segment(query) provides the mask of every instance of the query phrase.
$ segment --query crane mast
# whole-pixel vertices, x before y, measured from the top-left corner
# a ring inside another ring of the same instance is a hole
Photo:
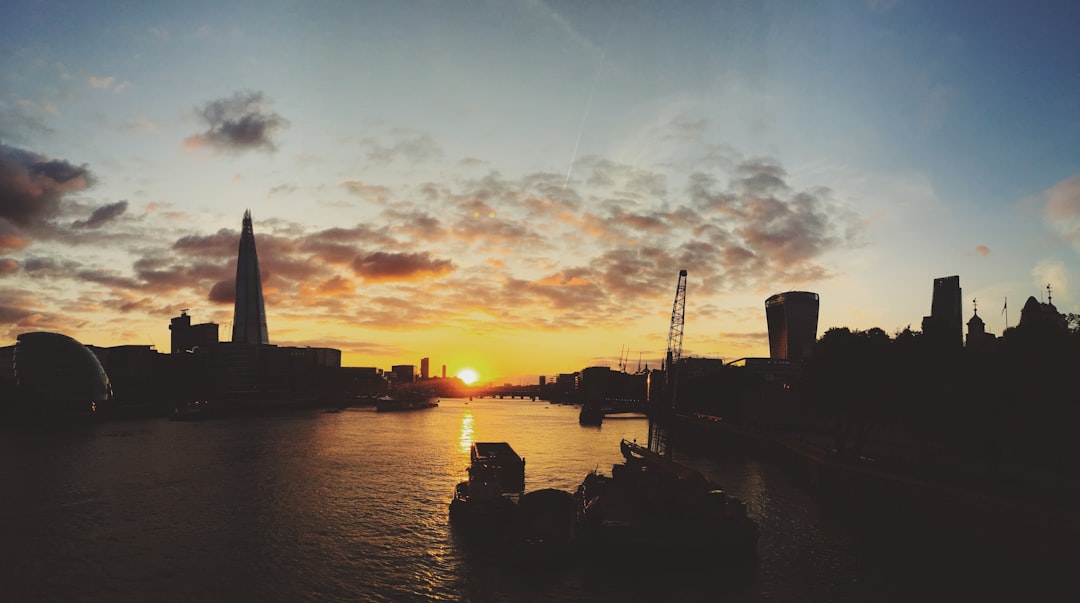
[[[666,433],[662,428],[659,419],[664,415],[673,412],[677,396],[678,366],[681,359],[685,313],[687,270],[680,270],[673,306],[669,331],[664,373],[665,377],[664,392],[657,409],[657,416],[650,416],[648,440],[648,449],[665,457],[670,457],[672,452],[668,444]]]
[[[673,306],[667,345],[666,362],[667,401],[669,408],[674,408],[676,400],[677,386],[677,367],[681,358],[685,317],[687,270],[680,270]]]

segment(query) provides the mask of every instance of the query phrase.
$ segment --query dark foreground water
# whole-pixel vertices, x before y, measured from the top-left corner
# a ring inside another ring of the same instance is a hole
[[[579,427],[576,409],[539,401],[445,400],[435,409],[402,413],[378,413],[362,408],[329,415],[315,411],[192,423],[144,420],[55,428],[0,428],[0,601],[25,601],[761,601],[1043,600],[1056,593],[1072,601],[1078,589],[1059,590],[1073,570],[1067,551],[1023,550],[1008,542],[995,551],[992,525],[981,538],[928,536],[949,532],[948,526],[897,525],[887,513],[871,519],[845,506],[822,503],[777,467],[737,455],[683,455],[677,458],[702,470],[745,501],[762,528],[758,559],[748,567],[733,569],[718,564],[686,570],[653,568],[647,563],[529,567],[461,543],[446,522],[452,487],[464,477],[472,441],[509,441],[526,460],[526,490],[551,487],[572,491],[593,467],[606,472],[621,459],[618,443],[622,437],[646,442],[648,426],[644,420],[607,420],[601,428]],[[627,551],[627,556],[641,560],[649,551]]]

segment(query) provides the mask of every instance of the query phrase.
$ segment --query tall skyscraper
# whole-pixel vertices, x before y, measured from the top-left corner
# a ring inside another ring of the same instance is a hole
[[[252,225],[250,210],[244,212],[242,230],[239,245],[236,275],[236,289],[232,332],[232,343],[269,344],[264,300],[259,267]]]
[[[819,311],[819,297],[816,293],[800,291],[789,291],[771,296],[765,302],[771,359],[784,360],[801,360],[809,355],[816,340]]]
[[[963,339],[962,302],[959,276],[948,276],[934,279],[931,315],[924,317],[922,325],[924,336],[942,345],[953,347],[963,347]]]

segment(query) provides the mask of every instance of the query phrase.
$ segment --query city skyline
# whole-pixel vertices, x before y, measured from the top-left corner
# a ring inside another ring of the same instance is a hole
[[[345,365],[389,367],[430,357],[452,374],[471,366],[485,383],[615,364],[624,346],[650,360],[663,358],[672,295],[680,269],[688,270],[684,357],[766,357],[769,347],[763,300],[778,292],[804,290],[820,294],[819,335],[831,327],[903,329],[929,313],[934,278],[960,275],[965,323],[977,298],[988,332],[1003,333],[1005,298],[1014,298],[1013,324],[1023,301],[1053,285],[1054,304],[1064,313],[1080,311],[1074,291],[1080,242],[1080,85],[1071,68],[1080,46],[1068,27],[1080,9],[1069,3],[983,4],[978,12],[930,3],[875,0],[803,6],[688,3],[676,12],[646,5],[540,2],[339,7],[229,2],[164,7],[13,2],[0,7],[3,67],[0,71],[0,335],[10,343],[22,331],[55,331],[94,345],[150,344],[167,351],[169,320],[187,308],[194,319],[231,329],[239,215],[252,209],[273,344],[341,348]]]

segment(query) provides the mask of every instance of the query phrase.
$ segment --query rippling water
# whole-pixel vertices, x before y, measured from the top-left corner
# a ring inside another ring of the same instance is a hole
[[[334,414],[302,412],[194,423],[143,420],[68,427],[58,430],[8,428],[0,433],[0,529],[0,599],[12,601],[319,600],[394,601],[647,601],[748,600],[819,601],[944,600],[972,592],[970,579],[993,585],[993,577],[940,568],[940,554],[920,564],[867,537],[845,514],[825,507],[773,466],[742,457],[707,458],[687,455],[679,459],[700,469],[745,501],[763,527],[757,562],[745,569],[654,570],[560,566],[540,568],[520,567],[490,552],[472,550],[456,539],[446,520],[453,485],[464,478],[472,441],[508,441],[526,460],[526,490],[551,487],[573,491],[590,469],[606,471],[620,459],[619,439],[647,440],[645,420],[608,420],[599,428],[578,426],[576,408],[529,401],[444,399],[438,408],[397,414],[357,408]]]

